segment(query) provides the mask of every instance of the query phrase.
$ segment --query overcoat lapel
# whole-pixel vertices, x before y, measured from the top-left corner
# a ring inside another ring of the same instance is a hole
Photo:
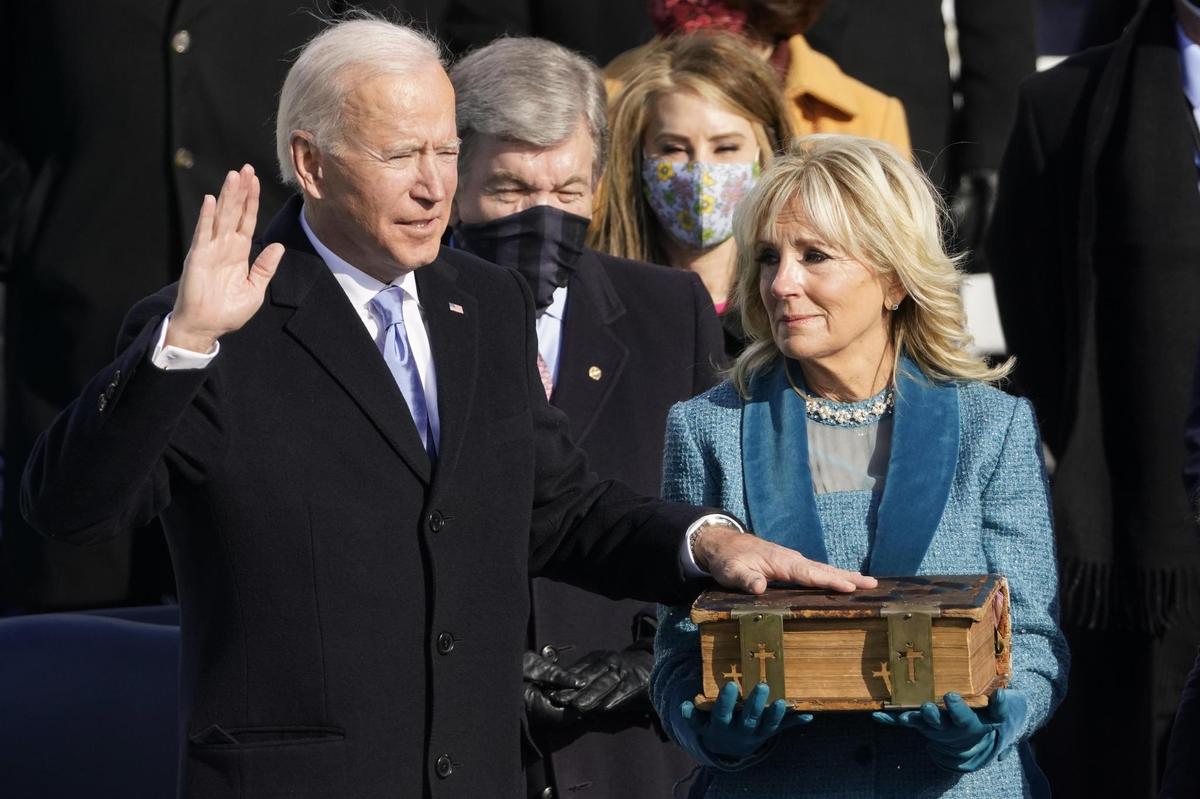
[[[557,382],[552,395],[552,403],[568,415],[574,441],[581,442],[586,438],[611,395],[629,357],[628,347],[618,337],[611,326],[626,312],[604,271],[603,266],[591,251],[585,251],[579,260],[575,274],[571,278],[564,321]]]
[[[416,272],[417,284],[429,331],[432,354],[436,368],[440,430],[435,477],[435,487],[454,473],[461,451],[476,389],[478,362],[478,318],[476,298],[459,279],[458,269],[440,259]]]
[[[902,358],[898,375],[891,455],[866,572],[871,574],[900,576],[916,574],[944,513],[957,465],[959,438],[958,389],[929,382],[911,361]],[[748,522],[760,535],[795,549],[813,560],[829,561],[810,471],[804,401],[790,388],[782,361],[751,380],[751,395],[742,408],[742,460]],[[799,369],[793,368],[793,379],[803,387]]]
[[[295,197],[276,219],[267,235],[267,241],[281,241],[288,250],[269,288],[270,301],[275,305],[295,309],[284,328],[334,379],[355,401],[389,444],[420,479],[428,484],[431,477],[431,466],[404,399],[374,343],[370,338],[345,294],[324,263],[313,250],[298,222],[300,204]]]

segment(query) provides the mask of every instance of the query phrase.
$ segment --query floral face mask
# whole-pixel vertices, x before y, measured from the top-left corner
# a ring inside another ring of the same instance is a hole
[[[664,229],[680,243],[695,249],[708,249],[731,238],[733,214],[738,203],[757,180],[761,169],[757,160],[744,163],[672,162],[664,158],[643,158],[642,180],[645,197]]]

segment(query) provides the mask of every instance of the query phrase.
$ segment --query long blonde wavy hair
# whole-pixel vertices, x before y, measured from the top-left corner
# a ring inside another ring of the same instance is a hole
[[[760,265],[756,256],[757,243],[771,234],[784,210],[796,206],[817,234],[875,270],[885,282],[897,281],[908,294],[890,319],[890,340],[897,362],[902,354],[911,358],[929,379],[945,382],[973,380],[993,382],[1003,379],[1013,369],[1013,358],[995,367],[971,352],[972,337],[967,333],[961,291],[960,256],[949,256],[943,246],[948,218],[943,201],[922,170],[883,142],[858,136],[819,134],[798,138],[787,153],[775,159],[740,203],[733,222],[737,250],[735,296],[750,343],[730,369],[730,378],[743,396],[748,396],[750,376],[781,357],[760,291]]]
[[[768,64],[734,34],[714,30],[670,37],[650,43],[641,58],[621,77],[628,82],[609,102],[610,127],[608,165],[597,191],[596,209],[588,242],[590,247],[617,256],[667,265],[666,255],[659,241],[663,234],[642,192],[643,138],[658,96],[678,92],[691,92],[751,122],[760,152],[760,164],[765,166],[792,139],[792,130],[779,82]]]

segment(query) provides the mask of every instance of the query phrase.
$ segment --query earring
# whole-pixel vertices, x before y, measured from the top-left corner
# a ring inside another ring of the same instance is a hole
[[[896,302],[898,303],[895,303],[890,306],[890,310],[894,312],[898,310],[900,306],[900,302]]]

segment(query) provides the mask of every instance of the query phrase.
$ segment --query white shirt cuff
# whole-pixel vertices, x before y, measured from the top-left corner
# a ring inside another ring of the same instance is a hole
[[[710,524],[723,524],[745,533],[745,528],[735,519],[724,514],[707,514],[694,521],[687,530],[683,539],[680,552],[680,561],[685,577],[693,578],[710,576],[708,572],[700,568],[695,561],[692,552],[692,537],[703,527]]]
[[[164,370],[175,370],[198,369],[207,367],[219,352],[219,341],[215,342],[212,349],[207,353],[199,353],[182,348],[165,344],[165,339],[172,314],[168,313],[161,323],[156,339],[156,345],[152,354],[151,361],[157,367]]]

